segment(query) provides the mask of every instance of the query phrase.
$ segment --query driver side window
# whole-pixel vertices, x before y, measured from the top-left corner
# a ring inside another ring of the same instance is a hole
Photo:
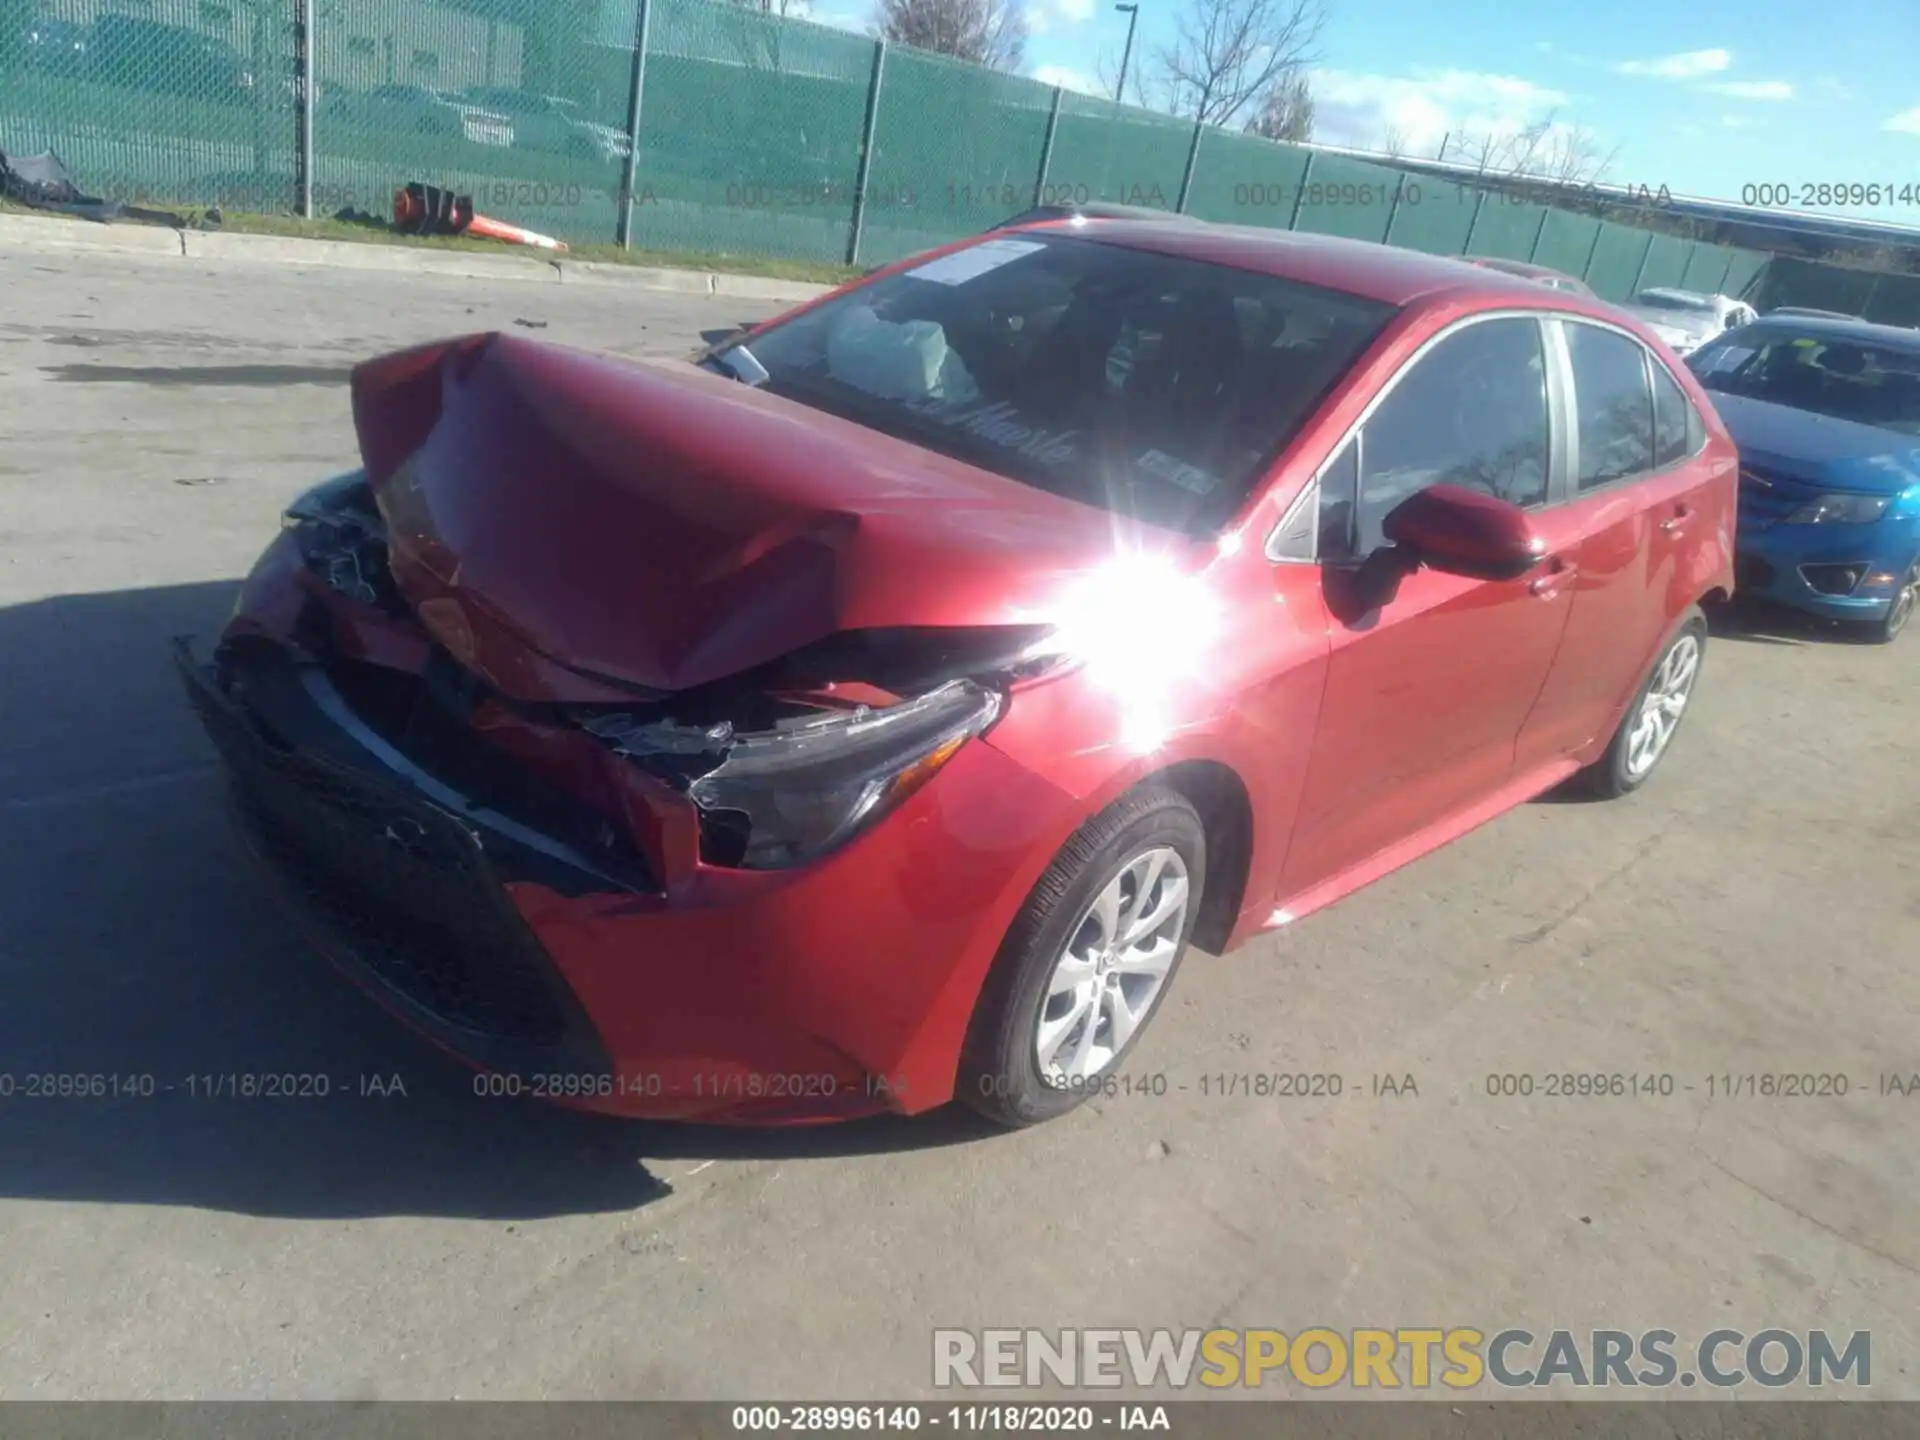
[[[1532,317],[1504,317],[1470,323],[1445,338],[1415,362],[1367,420],[1360,434],[1358,488],[1349,529],[1351,555],[1362,557],[1384,544],[1381,528],[1388,513],[1417,491],[1442,483],[1475,489],[1524,507],[1542,504],[1548,496],[1550,441],[1545,355],[1540,324]]]

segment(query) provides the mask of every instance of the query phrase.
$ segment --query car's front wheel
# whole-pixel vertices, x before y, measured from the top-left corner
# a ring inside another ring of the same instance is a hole
[[[1692,607],[1674,631],[1621,722],[1603,757],[1583,774],[1589,789],[1600,796],[1610,798],[1627,794],[1645,783],[1666,753],[1688,707],[1698,677],[1709,627],[1699,607]]]
[[[1186,949],[1205,883],[1206,845],[1201,819],[1184,797],[1169,789],[1147,786],[1128,795],[1088,822],[1067,843],[1037,884],[1008,932],[975,1008],[957,1081],[957,1098],[999,1123],[1016,1128],[1055,1118],[1091,1097],[1114,1074],[1164,1000]]]
[[[1879,643],[1891,643],[1907,626],[1920,604],[1920,559],[1917,559],[1904,576],[1886,615],[1866,626],[1865,631],[1868,638]]]

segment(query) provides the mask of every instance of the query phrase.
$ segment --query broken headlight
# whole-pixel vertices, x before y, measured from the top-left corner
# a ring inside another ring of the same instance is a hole
[[[364,604],[394,608],[398,602],[389,574],[385,526],[373,500],[364,470],[338,475],[308,490],[289,505],[282,516],[282,529],[292,533],[307,566],[336,591]]]
[[[651,772],[675,778],[702,813],[703,853],[711,862],[757,869],[780,869],[806,862],[836,848],[925,783],[972,737],[982,733],[1000,715],[1000,692],[961,678],[896,705],[836,711],[811,710],[776,719],[768,728],[742,733],[726,722],[703,727],[662,720],[637,724],[625,716],[599,716],[585,726]]]

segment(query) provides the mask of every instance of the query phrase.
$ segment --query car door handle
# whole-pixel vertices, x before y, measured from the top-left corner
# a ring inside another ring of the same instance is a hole
[[[1551,598],[1570,582],[1576,572],[1575,567],[1555,557],[1547,563],[1549,567],[1546,572],[1534,578],[1529,584],[1529,592],[1538,598]]]
[[[1683,505],[1678,507],[1673,515],[1662,522],[1659,527],[1662,533],[1671,535],[1681,533],[1690,525],[1693,514],[1690,508]]]

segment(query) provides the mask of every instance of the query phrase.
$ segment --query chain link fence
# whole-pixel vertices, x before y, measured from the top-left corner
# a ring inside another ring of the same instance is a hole
[[[1737,294],[1762,271],[1766,254],[1684,240],[1353,159],[1212,128],[714,0],[0,0],[0,149],[58,152],[92,192],[111,199],[326,216],[346,208],[386,213],[394,189],[414,179],[472,195],[479,212],[580,243],[618,243],[659,251],[877,265],[980,230],[1034,204],[1109,201],[1183,211],[1204,219],[1338,235],[1432,252],[1523,259],[1577,276],[1612,301],[1657,284]],[[1803,266],[1765,291],[1774,304],[1863,288]],[[1920,281],[1887,276],[1863,298],[1901,316],[1920,313]]]

